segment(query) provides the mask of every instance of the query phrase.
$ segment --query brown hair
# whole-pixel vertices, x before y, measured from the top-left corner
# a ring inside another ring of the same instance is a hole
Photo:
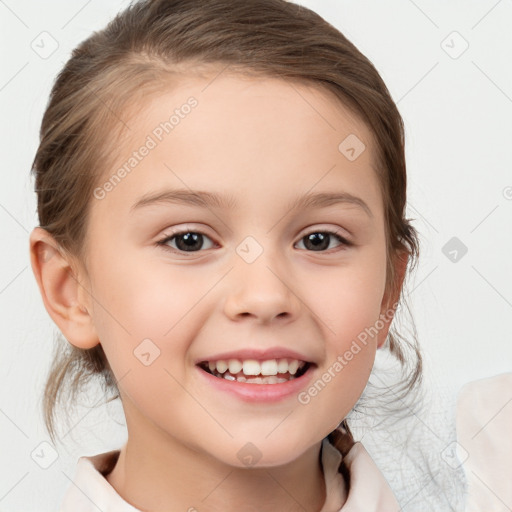
[[[311,10],[284,0],[147,0],[135,3],[116,16],[103,30],[94,33],[76,48],[55,81],[40,129],[40,142],[33,164],[40,226],[53,236],[64,252],[80,263],[86,263],[87,222],[93,191],[101,176],[113,162],[116,140],[129,128],[123,120],[126,104],[146,93],[164,87],[170,76],[196,72],[216,66],[218,70],[228,66],[232,71],[306,83],[327,92],[366,123],[374,137],[376,164],[384,202],[388,256],[387,291],[400,291],[401,285],[395,278],[393,261],[405,250],[410,256],[409,267],[416,261],[418,245],[416,232],[405,217],[406,195],[406,171],[403,122],[386,86],[372,63],[335,28]],[[45,422],[51,437],[55,441],[55,408],[68,383],[67,403],[91,377],[99,376],[106,389],[114,392],[113,399],[118,397],[118,388],[100,344],[90,350],[78,349],[57,336],[54,360],[47,379],[43,404]],[[412,349],[414,363],[405,376],[403,389],[411,389],[419,382],[421,374],[421,357],[416,344],[390,331],[387,346],[404,367],[411,362],[406,350]]]

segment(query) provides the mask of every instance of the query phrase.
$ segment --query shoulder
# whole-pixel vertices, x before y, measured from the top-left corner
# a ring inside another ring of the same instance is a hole
[[[499,400],[499,396],[509,396],[512,389],[512,372],[508,372],[490,377],[472,381],[464,385],[459,392],[458,397],[458,403],[463,402],[469,399],[475,399],[482,400],[482,398],[491,399],[495,397]]]
[[[506,511],[512,502],[512,490],[510,483],[512,476],[512,412],[512,372],[470,382],[462,387],[457,398],[456,426],[457,430],[457,454],[464,468],[468,484],[467,495],[467,512],[482,510]]]
[[[457,399],[457,432],[464,438],[470,435],[472,441],[478,438],[492,440],[496,434],[505,434],[505,427],[510,427],[512,419],[512,373],[506,373],[470,382],[464,385],[459,392]]]

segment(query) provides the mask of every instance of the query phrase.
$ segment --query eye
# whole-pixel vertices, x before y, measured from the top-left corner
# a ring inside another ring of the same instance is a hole
[[[302,237],[298,243],[303,243],[305,249],[318,252],[324,252],[328,249],[332,248],[331,243],[337,241],[339,246],[350,246],[353,244],[335,232],[331,231],[314,231]]]
[[[175,252],[197,252],[203,249],[210,249],[214,244],[210,238],[203,233],[189,230],[185,230],[183,231],[174,233],[157,242],[157,245],[161,246],[165,249]],[[205,247],[205,240],[210,241],[210,246],[206,243],[207,247]]]

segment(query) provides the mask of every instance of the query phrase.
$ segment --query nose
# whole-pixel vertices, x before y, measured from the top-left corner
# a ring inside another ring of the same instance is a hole
[[[264,251],[257,260],[251,263],[245,262],[236,255],[235,267],[229,274],[229,282],[225,283],[227,291],[224,306],[224,312],[231,320],[238,321],[244,318],[249,318],[258,323],[265,324],[275,322],[290,322],[297,318],[302,304],[294,289],[291,272],[283,270],[284,264],[278,264],[278,258],[274,256],[268,251]]]

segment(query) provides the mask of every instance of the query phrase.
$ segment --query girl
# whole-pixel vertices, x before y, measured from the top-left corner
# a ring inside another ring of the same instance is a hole
[[[68,382],[73,395],[89,378],[98,376],[123,404],[129,440],[120,449],[79,459],[74,479],[62,502],[61,511],[277,511],[397,511],[402,506],[362,444],[354,440],[346,419],[367,386],[377,349],[387,349],[405,368],[405,380],[392,396],[397,402],[420,384],[421,360],[416,346],[390,330],[405,275],[418,254],[416,232],[405,217],[406,173],[402,119],[383,81],[371,63],[341,33],[310,10],[283,0],[152,0],[136,2],[77,47],[56,80],[42,124],[40,145],[33,163],[40,225],[30,235],[31,263],[46,309],[68,342],[53,362],[45,392],[45,418],[52,440],[56,440],[55,406]]]

